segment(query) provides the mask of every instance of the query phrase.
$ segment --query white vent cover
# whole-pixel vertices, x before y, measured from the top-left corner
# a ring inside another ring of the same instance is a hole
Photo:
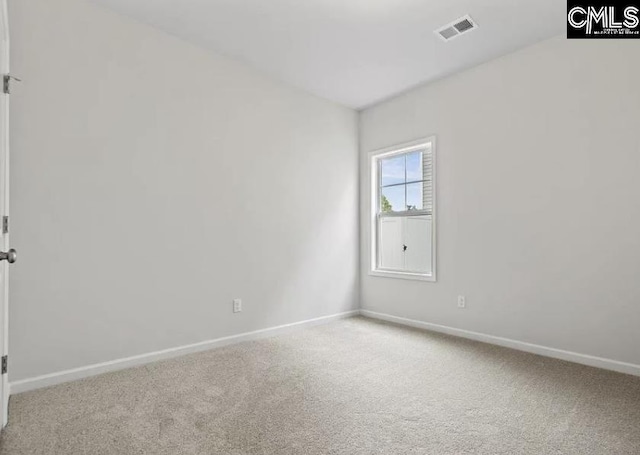
[[[477,24],[473,21],[469,15],[466,15],[436,30],[435,33],[444,41],[448,41],[477,28]]]

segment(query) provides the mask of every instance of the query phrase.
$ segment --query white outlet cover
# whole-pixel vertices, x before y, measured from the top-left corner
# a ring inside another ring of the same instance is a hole
[[[242,310],[242,300],[240,299],[234,299],[233,302],[233,311],[234,313],[241,312]]]
[[[466,308],[466,301],[465,296],[460,295],[459,297],[458,295],[458,307],[461,308]]]

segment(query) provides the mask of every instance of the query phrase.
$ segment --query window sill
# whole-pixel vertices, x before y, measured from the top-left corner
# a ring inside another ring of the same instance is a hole
[[[432,282],[435,282],[436,280],[435,274],[423,274],[404,272],[387,271],[379,270],[369,270],[368,275],[373,276],[391,278]]]

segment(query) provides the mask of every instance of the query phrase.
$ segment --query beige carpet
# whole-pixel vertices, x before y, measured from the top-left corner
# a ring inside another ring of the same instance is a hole
[[[581,455],[640,454],[640,379],[470,341],[356,318],[272,338],[241,344],[14,396],[11,400],[11,420],[3,436],[1,454],[120,454],[494,454],[577,454]]]

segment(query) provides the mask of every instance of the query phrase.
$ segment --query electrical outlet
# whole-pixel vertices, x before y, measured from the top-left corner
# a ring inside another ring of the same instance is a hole
[[[241,312],[242,310],[242,300],[238,298],[233,300],[233,312],[236,313]]]
[[[458,308],[462,308],[460,309],[466,308],[466,300],[465,296],[461,295],[459,295],[457,299],[457,304]]]

